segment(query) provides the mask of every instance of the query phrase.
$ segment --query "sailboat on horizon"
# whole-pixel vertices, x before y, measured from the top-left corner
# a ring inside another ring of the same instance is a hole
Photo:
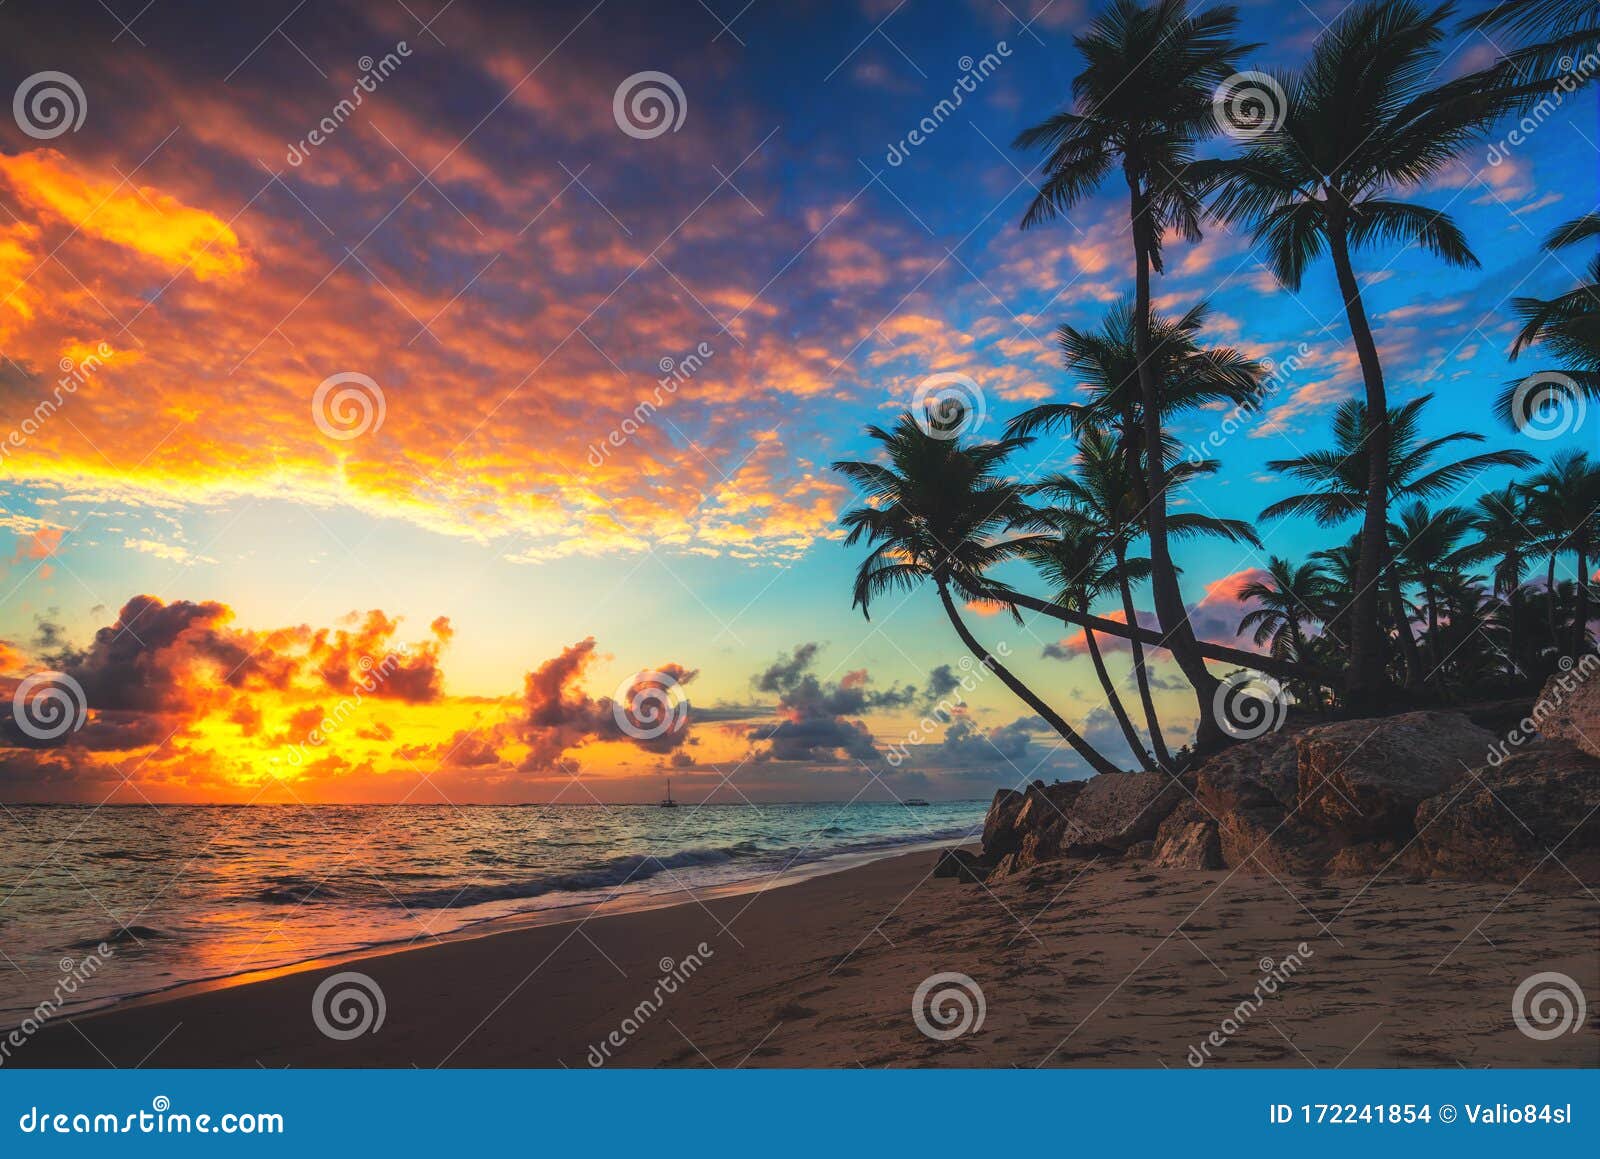
[[[670,778],[667,779],[667,786],[666,797],[659,803],[659,807],[666,808],[673,808],[678,807],[678,803],[673,800],[671,793]]]

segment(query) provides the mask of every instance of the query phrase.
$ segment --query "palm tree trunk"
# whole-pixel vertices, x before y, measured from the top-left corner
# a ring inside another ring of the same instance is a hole
[[[1158,771],[1134,728],[1107,670],[1094,632],[1086,628],[1085,635],[1089,652],[1109,705],[1122,731],[1130,750],[1144,769],[1149,772]]]
[[[1208,670],[1188,618],[1168,540],[1166,520],[1166,473],[1163,459],[1161,397],[1150,360],[1152,226],[1147,197],[1133,168],[1128,171],[1136,267],[1135,306],[1135,341],[1144,435],[1146,498],[1144,524],[1150,548],[1153,601],[1165,643],[1195,693],[1198,705],[1195,750],[1199,756],[1218,751],[1232,742],[1215,718],[1213,706],[1219,682]]]
[[[1143,709],[1151,746],[1162,769],[1169,770],[1173,768],[1173,760],[1162,735],[1160,722],[1155,708],[1146,666],[1144,646],[1136,634],[1129,638],[1137,685]],[[1131,586],[1122,572],[1126,565],[1126,549],[1119,535],[1115,542],[1115,552],[1119,573],[1119,585],[1126,622],[1131,626],[1136,625],[1137,614],[1133,599]]]
[[[1552,650],[1559,655],[1560,649],[1555,592],[1557,560],[1557,552],[1552,550],[1547,567],[1547,622]]]
[[[1351,624],[1351,656],[1346,691],[1347,704],[1357,712],[1368,713],[1381,709],[1384,670],[1378,584],[1387,542],[1388,461],[1390,446],[1387,399],[1381,364],[1352,265],[1342,205],[1329,202],[1328,229],[1330,252],[1365,383],[1367,475],[1367,488]]]
[[[1589,597],[1588,580],[1588,545],[1586,537],[1579,539],[1576,545],[1577,566],[1577,603],[1571,655],[1576,658],[1584,654],[1587,649],[1588,632],[1587,628]]]
[[[1041,699],[1028,688],[1008,669],[988,653],[970,632],[961,618],[945,584],[941,582],[938,586],[939,595],[950,621],[969,652],[987,669],[994,672],[1001,682],[1065,739],[1082,758],[1098,773],[1116,773],[1120,771],[1094,748]]]
[[[1519,609],[1519,588],[1513,588],[1507,595],[1508,623],[1508,682],[1515,683],[1519,673],[1518,649],[1519,637],[1518,629]]]
[[[1422,665],[1419,650],[1405,605],[1404,597],[1399,585],[1395,584],[1391,590],[1391,616],[1395,623],[1405,667],[1405,686],[1409,689],[1421,688],[1423,680]]]

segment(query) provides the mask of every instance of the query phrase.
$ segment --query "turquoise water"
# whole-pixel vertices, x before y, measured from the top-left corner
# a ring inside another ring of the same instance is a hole
[[[297,963],[323,956],[462,933],[484,923],[558,919],[594,904],[645,905],[846,864],[918,844],[967,838],[981,830],[985,801],[910,807],[897,804],[801,804],[657,807],[546,806],[152,807],[9,806],[0,816],[0,1026],[13,1024],[102,943],[113,951],[73,993],[70,1005],[84,1007],[182,984]]]

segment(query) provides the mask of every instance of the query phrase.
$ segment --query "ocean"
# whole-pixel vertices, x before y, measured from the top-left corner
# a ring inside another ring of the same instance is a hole
[[[323,957],[579,916],[593,905],[632,909],[832,870],[915,846],[968,838],[981,830],[986,801],[908,807],[897,803],[640,806],[256,806],[7,806],[0,809],[0,1028],[16,1025],[43,1000],[58,994],[68,1012],[191,983],[282,967]]]

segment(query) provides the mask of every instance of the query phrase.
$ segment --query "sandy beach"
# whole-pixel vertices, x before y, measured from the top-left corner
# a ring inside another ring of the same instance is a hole
[[[1306,880],[1220,871],[1152,872],[1140,863],[1060,862],[985,887],[931,876],[934,855],[922,851],[769,890],[420,947],[52,1022],[14,1054],[9,1066],[231,1067],[646,1066],[978,1066],[1185,1067],[1211,1042],[1205,1065],[1317,1067],[1600,1066],[1600,1014],[1592,1006],[1584,1029],[1544,1042],[1523,1034],[1512,1021],[1512,992],[1531,973],[1558,970],[1600,995],[1600,927],[1594,895],[1575,881],[1512,886],[1380,878]],[[325,978],[353,969],[372,977],[385,997],[382,1027],[343,1041],[322,1034],[312,1016],[314,993]],[[920,983],[943,972],[967,975],[982,994],[982,1023],[944,1041],[922,1033],[911,1005]]]

